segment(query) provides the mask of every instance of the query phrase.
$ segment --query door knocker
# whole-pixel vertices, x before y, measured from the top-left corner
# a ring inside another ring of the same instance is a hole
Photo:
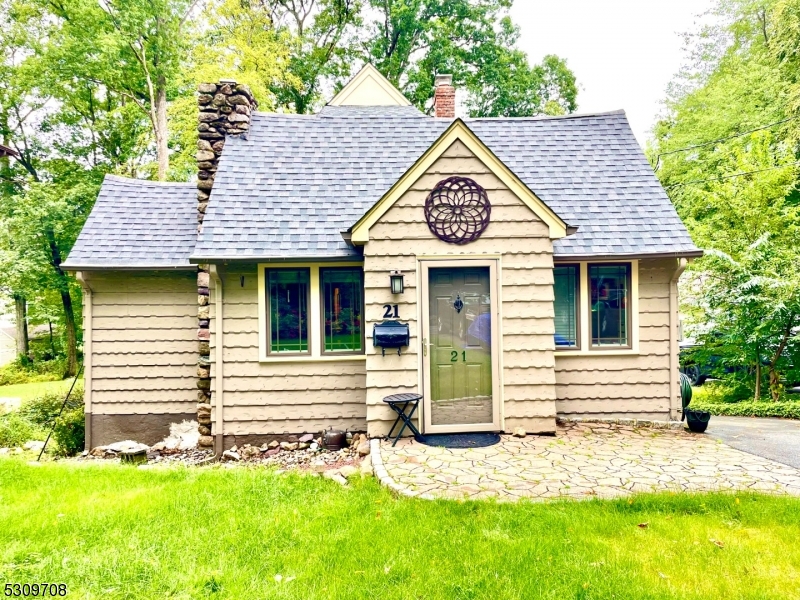
[[[459,315],[464,306],[464,304],[460,297],[460,294],[458,294],[453,306],[457,312]]]

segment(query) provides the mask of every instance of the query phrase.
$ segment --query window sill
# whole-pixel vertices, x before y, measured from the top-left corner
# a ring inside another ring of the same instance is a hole
[[[345,362],[366,361],[366,354],[359,354],[357,355],[347,356],[343,355],[329,356],[263,356],[259,358],[259,362],[263,364],[280,363],[315,363],[338,362]]]
[[[611,356],[639,356],[640,354],[638,349],[625,348],[616,350],[612,349],[604,350],[556,350],[554,353],[556,357],[561,356],[578,356],[585,357],[590,356],[594,357]]]

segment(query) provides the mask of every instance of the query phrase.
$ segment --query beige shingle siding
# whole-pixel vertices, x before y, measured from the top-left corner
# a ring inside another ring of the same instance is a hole
[[[153,272],[92,272],[89,277],[93,291],[92,346],[92,414],[183,414],[196,412],[196,365],[197,361],[196,320],[196,291],[195,274],[190,272],[157,273]]]
[[[222,272],[223,289],[224,435],[267,434],[317,432],[329,427],[361,431],[366,429],[365,374],[365,361],[273,363],[259,363],[258,285],[256,265],[226,267]],[[210,299],[211,321],[212,390],[215,389],[216,366],[214,362],[217,340],[216,310],[213,289]],[[216,406],[216,398],[212,391],[212,405]],[[244,275],[244,287],[240,284]]]
[[[669,376],[669,299],[670,279],[676,268],[676,260],[664,259],[660,260],[640,260],[639,265],[639,319],[640,353],[635,356],[578,356],[556,356],[557,408],[559,416],[605,418],[632,418],[662,420],[668,419],[670,405]],[[580,324],[585,327],[585,317]]]
[[[416,257],[427,255],[471,256],[480,259],[480,254],[502,255],[500,276],[501,280],[503,344],[501,349],[503,366],[505,430],[523,425],[528,431],[554,431],[555,418],[555,386],[553,348],[552,246],[548,227],[514,195],[460,142],[456,142],[370,230],[370,239],[364,249],[367,312],[367,411],[369,432],[373,435],[385,434],[395,418],[382,402],[382,397],[395,393],[419,391],[419,340]],[[486,189],[492,204],[491,223],[479,239],[465,246],[448,244],[433,237],[425,223],[422,206],[428,193],[437,182],[454,175],[470,176]],[[372,325],[381,317],[383,304],[399,304],[401,320],[409,323],[412,337],[410,348],[404,348],[401,356],[388,350],[385,356],[371,346]],[[406,291],[402,296],[391,296],[388,287],[388,272],[399,268],[405,272]]]

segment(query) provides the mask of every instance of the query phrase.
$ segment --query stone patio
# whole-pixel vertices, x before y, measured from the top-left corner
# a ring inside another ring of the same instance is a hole
[[[680,430],[669,430],[598,423],[576,423],[559,426],[557,436],[530,436],[521,439],[503,435],[500,443],[491,447],[468,449],[449,449],[427,446],[408,439],[400,440],[393,449],[388,441],[372,440],[372,452],[375,474],[383,483],[403,495],[427,498],[493,498],[511,500],[522,498],[539,499],[566,497],[577,499],[597,497],[608,498],[624,496],[637,492],[745,490],[800,495],[800,470],[732,448],[703,434],[693,434]]]

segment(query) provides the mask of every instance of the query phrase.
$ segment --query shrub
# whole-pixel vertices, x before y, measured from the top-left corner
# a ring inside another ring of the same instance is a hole
[[[48,361],[39,361],[33,362],[25,357],[18,357],[16,360],[0,368],[0,386],[39,382],[56,381],[63,379],[64,374],[66,370],[66,360],[62,358]]]
[[[76,454],[84,449],[85,439],[85,418],[83,405],[81,405],[64,411],[61,416],[56,419],[52,437],[55,441],[57,445],[57,453],[64,455],[71,456]]]
[[[0,447],[9,447],[20,446],[30,440],[44,440],[46,436],[46,432],[41,428],[23,417],[17,410],[0,416]]]
[[[82,386],[76,386],[70,395],[61,417],[57,418],[62,406],[66,392],[45,394],[32,400],[25,402],[19,409],[20,416],[30,423],[47,430],[55,424],[53,431],[53,439],[57,446],[56,451],[63,455],[72,455],[83,450],[85,437],[84,406],[84,391]]]
[[[711,381],[706,381],[704,385],[694,389],[694,398],[699,402],[718,404],[746,402],[752,402],[754,397],[754,388],[750,385],[753,384],[740,378],[728,377],[724,379]],[[767,402],[771,402],[768,386],[762,383],[762,401]]]
[[[66,392],[48,393],[23,403],[19,410],[22,416],[31,422],[41,426],[49,426],[60,411]],[[78,407],[83,405],[83,398],[84,392],[82,386],[76,385],[71,394],[66,407],[65,411],[72,408]]]
[[[800,401],[784,401],[778,402],[764,401],[758,402],[716,403],[693,401],[688,408],[695,410],[709,411],[712,415],[727,416],[774,417],[782,418],[800,419]]]

